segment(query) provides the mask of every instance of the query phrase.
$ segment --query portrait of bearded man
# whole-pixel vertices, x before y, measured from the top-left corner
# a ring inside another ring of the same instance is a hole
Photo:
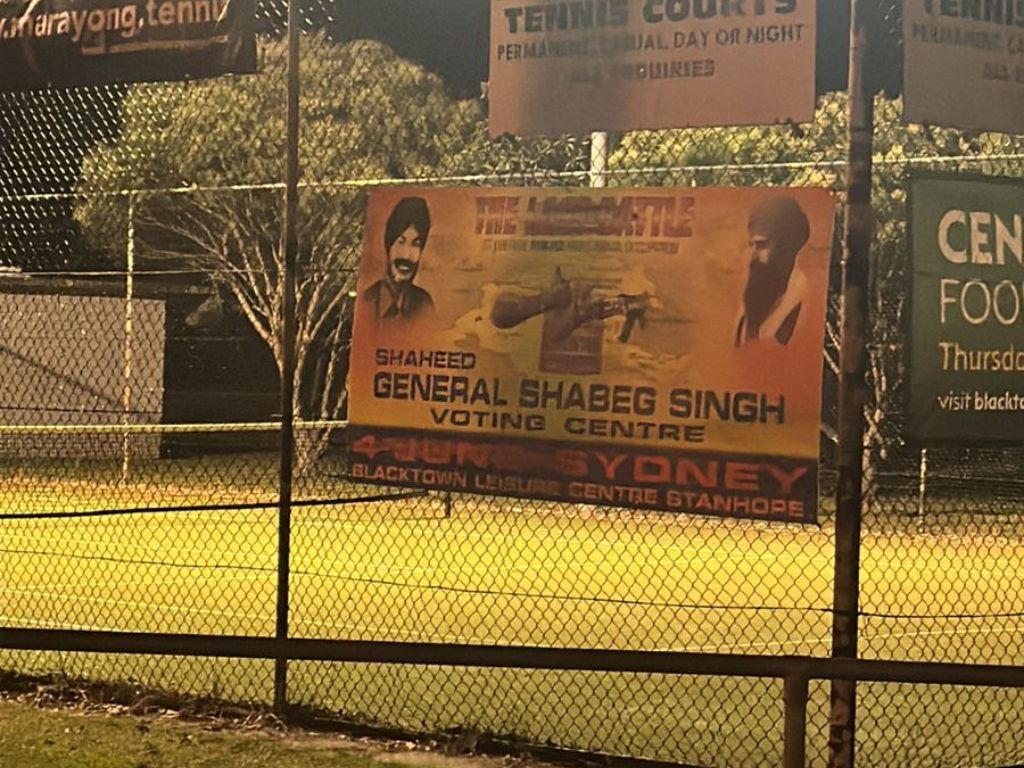
[[[750,212],[748,222],[750,256],[747,281],[734,334],[734,346],[739,347],[760,340],[781,345],[788,344],[796,328],[807,287],[806,277],[797,265],[798,254],[808,241],[810,234],[809,219],[793,197],[775,197],[757,204]]]

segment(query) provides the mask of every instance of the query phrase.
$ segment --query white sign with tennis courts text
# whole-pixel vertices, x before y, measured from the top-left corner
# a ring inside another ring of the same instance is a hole
[[[538,134],[582,133],[591,131],[806,122],[814,117],[816,0],[572,0],[534,4],[520,0],[492,0],[489,92],[491,133]]]
[[[1024,2],[1017,0],[974,2],[954,2],[950,0],[906,0],[904,8],[904,89],[906,121],[969,129],[1024,134]]]

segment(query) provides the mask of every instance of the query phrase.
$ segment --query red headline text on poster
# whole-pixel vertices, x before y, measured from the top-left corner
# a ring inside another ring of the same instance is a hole
[[[357,431],[352,442],[349,476],[360,482],[471,493],[485,493],[560,502],[583,503],[790,522],[813,522],[817,495],[817,466],[816,461],[713,452],[677,451],[616,445],[573,445],[530,440],[504,440],[387,430]]]

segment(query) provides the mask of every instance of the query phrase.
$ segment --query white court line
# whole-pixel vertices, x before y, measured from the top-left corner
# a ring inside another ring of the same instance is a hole
[[[66,557],[73,553],[76,559],[90,559],[102,557],[111,561],[141,566],[210,569],[227,566],[270,572],[275,572],[276,561],[261,565],[231,562],[231,558],[238,557],[238,552],[152,545],[145,545],[91,539],[87,544],[99,550],[91,552],[64,552],[35,550],[23,553],[13,552],[9,554],[27,557]],[[488,564],[457,568],[446,566],[431,567],[423,566],[403,566],[381,563],[364,565],[358,572],[377,573],[399,573],[417,575],[476,573],[528,573],[537,571],[536,567],[515,565],[504,567],[498,567]],[[227,560],[207,563],[157,562],[133,562],[129,556],[135,553],[141,554],[158,553],[171,556],[178,555],[206,555]],[[316,559],[294,558],[293,569],[301,565],[301,570],[318,570],[334,563],[335,559]],[[50,539],[27,537],[11,537],[10,541],[30,546],[66,544],[67,539]],[[307,575],[329,578],[344,579],[354,578],[350,575],[323,573]]]
[[[740,643],[710,645],[692,646],[683,646],[682,648],[662,649],[656,650],[668,650],[707,653],[734,653],[740,650],[797,648],[805,646],[831,646],[831,637],[826,638],[808,638],[796,640],[766,641],[755,641]]]
[[[292,637],[296,636],[294,627],[315,627],[347,631],[344,639],[355,639],[385,642],[396,639],[414,642],[443,642],[456,644],[484,644],[497,645],[509,642],[506,638],[480,638],[458,634],[433,631],[407,630],[391,627],[385,630],[372,633],[366,631],[366,626],[347,622],[341,623],[325,622],[293,619]]]
[[[582,541],[597,549],[641,550],[647,554],[649,559],[662,559],[649,556],[655,553],[662,555],[664,559],[677,559],[682,555],[692,559],[719,561],[728,560],[759,560],[768,557],[782,557],[805,558],[809,561],[832,562],[827,556],[809,556],[801,553],[790,555],[783,553],[753,553],[742,551],[732,551],[722,556],[722,547],[697,549],[677,544],[662,544],[624,540],[595,539],[585,536],[543,536],[541,531],[534,536],[535,540],[543,543],[544,549],[556,552],[573,550],[569,545],[579,545]],[[494,536],[492,531],[470,531],[446,529],[438,531],[430,531],[437,540],[453,539],[483,540],[493,547]],[[377,531],[387,522],[374,521],[365,523],[340,523],[345,527],[367,528]],[[11,537],[15,540],[44,541],[68,541],[65,537],[39,539],[31,536]],[[415,541],[424,537],[410,536],[402,537]],[[517,534],[511,533],[507,538],[515,538]],[[600,553],[595,553],[594,557],[601,557]],[[444,521],[429,521],[436,524]],[[531,536],[536,532],[527,531]],[[431,543],[424,541],[423,546]],[[123,546],[121,542],[114,543]]]
[[[492,573],[497,575],[533,572],[539,574],[571,569],[577,572],[604,572],[608,564],[589,557],[585,560],[557,561],[546,567],[542,565],[496,567],[490,564],[456,568],[449,567],[397,566],[383,563],[362,568],[351,574],[307,574],[311,578],[318,577],[339,580],[361,578],[358,574],[393,573],[428,576],[438,573],[457,576],[461,574]],[[801,563],[821,565],[823,571],[833,563],[830,557],[767,552],[761,553],[707,550],[710,555],[698,558],[702,565],[728,562],[789,561],[794,565]],[[237,552],[221,550],[198,550],[205,556],[225,558],[227,562],[203,564],[195,563],[138,563],[139,566],[164,567],[187,567],[198,570],[211,569],[221,565],[257,570],[270,567],[241,562],[231,562],[238,556]],[[149,545],[127,544],[121,541],[90,540],[91,545],[106,546],[122,555],[126,551],[159,552],[166,555],[187,554],[194,557],[197,553],[196,548],[180,547],[170,548],[156,544]],[[893,568],[894,561],[899,571],[911,568],[924,572],[947,572],[949,567],[944,567],[936,560],[935,565],[908,565],[900,560],[875,560]],[[307,560],[301,570],[322,570],[327,565],[334,562],[334,558]],[[67,543],[68,538],[44,539],[14,536],[12,541],[23,541],[33,544],[58,542]],[[966,571],[966,574],[977,577],[1010,576],[1009,570],[994,571]],[[606,544],[609,548],[627,542],[597,541],[597,545]],[[435,585],[411,585],[385,585],[428,589]],[[671,546],[661,548],[666,552],[672,549],[687,553],[685,547]],[[105,557],[115,561],[121,560],[109,554],[94,552],[89,554]],[[66,557],[67,553],[38,553],[53,557]],[[579,542],[577,538],[569,539],[563,537],[563,541]],[[88,559],[88,555],[79,554],[77,557]],[[628,541],[631,548],[640,546]],[[688,560],[698,559],[688,554]]]
[[[958,629],[890,632],[866,634],[862,632],[859,636],[859,640],[900,639],[935,636],[990,636],[1024,631],[1024,626],[1007,628],[995,628],[989,627]],[[831,637],[823,638],[807,638],[796,640],[738,643],[699,647],[699,652],[722,653],[737,649],[778,647],[779,648],[806,645],[816,645],[827,646],[831,644]],[[693,651],[693,646],[683,646],[658,649],[669,651]]]
[[[172,556],[176,555],[207,556],[225,559],[229,562],[220,564],[232,564],[241,556],[237,550],[209,549],[199,549],[182,545],[175,547],[157,544],[145,545],[114,540],[88,539],[88,550],[81,551],[79,542],[66,538],[51,538],[28,536],[3,536],[0,531],[0,542],[12,545],[27,545],[37,549],[23,554],[27,557],[33,556],[60,557],[67,556],[70,552],[39,552],[38,547],[47,545],[52,549],[60,546],[79,550],[74,553],[79,558],[87,558],[91,555],[119,559],[116,555],[155,553]],[[416,573],[453,572],[454,568],[450,566],[427,567],[421,566],[404,566],[379,563],[368,565],[368,569]],[[521,565],[513,565],[503,568],[481,563],[470,567],[463,566],[462,570],[468,572],[485,572],[495,570],[502,572],[527,572],[533,568]],[[296,561],[311,562],[315,566],[320,567],[329,562],[335,562],[337,558],[306,559],[297,557]],[[216,567],[217,563],[200,563],[195,566],[204,568]],[[266,565],[247,565],[254,568],[266,567],[276,562],[268,560]],[[183,563],[138,563],[158,565],[179,565]]]
[[[47,585],[43,588],[19,587],[0,585],[0,593],[12,595],[23,595],[106,604],[210,614],[233,618],[257,618],[249,614],[236,614],[208,609],[190,608],[184,609],[171,605],[134,600],[88,596],[58,591],[70,585],[77,592],[85,588],[106,587],[107,581],[99,582]],[[909,637],[982,634],[1002,634],[1024,632],[1023,625],[1011,627],[988,627],[970,629],[938,630],[926,630],[907,632],[861,632],[862,639],[895,639]],[[702,610],[712,611],[728,609],[732,611],[763,610],[764,606],[739,606],[715,606],[702,609],[679,606],[655,606],[659,609]],[[181,586],[189,584],[188,580],[174,579],[144,579],[131,582],[141,588],[169,585]],[[269,579],[270,574],[250,573],[228,577],[216,576],[218,582],[231,583]],[[951,621],[950,617],[930,616],[895,618],[864,616],[864,620],[907,621]],[[574,599],[573,595],[557,596],[524,596],[523,599],[563,600]],[[360,626],[349,623],[341,624],[313,622],[317,626],[351,629]],[[789,644],[820,643],[817,639],[784,641],[783,645]],[[991,620],[991,616],[979,617],[956,617],[962,621]],[[801,612],[808,609],[796,607],[782,610]],[[386,586],[421,588],[414,585],[381,585]],[[735,646],[738,647],[758,647],[759,643]],[[762,645],[769,647],[780,644],[773,641]],[[220,590],[218,594],[227,596],[228,590]],[[496,597],[501,595],[482,595],[482,597]],[[585,598],[590,596],[574,596]]]
[[[52,594],[63,596],[69,596],[68,592],[57,592],[56,590],[68,589],[78,592],[88,589],[103,588],[109,588],[111,583],[107,580],[86,582],[78,581],[67,583],[54,583],[40,584],[38,588],[50,590]],[[271,572],[265,573],[245,573],[237,574],[227,577],[217,574],[200,575],[201,580],[216,579],[217,583],[248,581],[259,579],[265,580],[274,578],[275,574]],[[167,578],[169,579],[131,579],[131,586],[142,588],[171,585],[180,586],[190,584],[190,580]],[[0,593],[19,593],[31,587],[16,587],[8,585],[0,584]]]
[[[442,641],[451,643],[498,644],[510,642],[507,638],[490,636],[480,637],[434,631],[404,630],[393,627],[384,628],[347,622],[327,622],[296,617],[294,625],[346,631],[350,635],[384,641],[395,637],[430,642]],[[4,591],[46,597],[56,597],[106,605],[115,605],[159,610],[170,613],[206,615],[229,619],[245,619],[266,622],[273,620],[271,613],[265,616],[216,610],[110,598],[96,598],[58,594],[40,590],[12,590],[5,587]],[[831,637],[805,637],[799,639],[692,645],[657,647],[643,650],[685,652],[726,653],[743,650],[796,648],[808,646],[829,646]],[[874,632],[861,634],[861,640],[894,640],[943,636],[991,636],[1023,633],[1024,624],[1008,627],[988,627],[911,631]],[[60,622],[3,615],[0,620],[19,623],[28,622],[27,626],[48,626],[75,629],[101,629],[97,625]],[[108,631],[129,631],[115,628]]]
[[[519,566],[496,567],[490,563],[468,567],[454,568],[447,565],[438,567],[402,566],[384,563],[364,566],[351,572],[342,574],[325,572],[335,561],[312,558],[294,566],[297,571],[311,571],[296,576],[337,581],[361,580],[376,574],[400,574],[412,576],[431,576],[439,573],[454,578],[450,584],[434,585],[410,584],[386,584],[381,587],[417,589],[453,589],[460,588],[456,582],[461,575],[488,573],[500,576],[529,573],[542,574],[571,569],[576,572],[602,573],[607,570],[606,564],[589,560],[579,563],[559,561],[547,567]],[[131,549],[153,550],[166,555],[184,554],[196,556],[196,549],[132,545],[125,547],[123,542],[91,541],[90,544],[103,545],[120,550],[113,554],[94,552],[87,554],[77,554],[76,558],[89,560],[91,556],[104,557],[110,566],[120,562],[143,567],[166,568],[186,568],[199,571],[210,571],[225,566],[238,569],[248,569],[261,574],[271,574],[270,566],[231,561],[238,553],[223,551],[198,550],[202,555],[219,556],[227,561],[206,563],[156,562],[132,563],[130,558],[117,558],[116,554],[131,554]],[[731,553],[724,556],[702,560],[700,565],[737,561],[753,561],[770,558],[781,559],[773,555],[752,555],[748,553]],[[67,552],[33,552],[25,555],[52,557],[67,557]],[[981,571],[968,574],[979,576],[1007,576],[1007,572]],[[829,558],[808,558],[807,562],[816,561],[831,565]],[[921,568],[922,571],[948,571],[937,567]],[[24,537],[27,543],[39,545],[40,540]],[[574,599],[574,596],[561,596],[561,599]],[[765,606],[748,606],[752,609]],[[795,557],[793,561],[798,562],[801,558]]]
[[[1024,633],[1024,624],[1010,627],[990,627],[971,629],[952,629],[909,631],[893,631],[877,633],[860,633],[860,640],[897,639],[938,636],[1000,635]]]
[[[173,614],[191,614],[213,616],[225,618],[254,620],[263,622],[268,621],[273,622],[275,617],[272,605],[267,616],[242,613],[235,613],[222,610],[180,606],[154,602],[106,597],[95,597],[79,595],[69,595],[65,593],[54,593],[43,590],[17,590],[19,594],[69,601],[103,605],[137,608],[143,608],[147,611],[157,610]]]
[[[583,541],[597,550],[643,550],[647,562],[684,559],[706,563],[774,561],[816,566],[823,570],[831,566],[833,561],[826,553],[808,555],[801,552],[752,552],[736,549],[710,548],[703,542],[697,549],[681,544],[663,544],[617,539],[593,539],[583,535],[543,538],[544,549],[554,552],[570,552]],[[898,556],[866,559],[878,563],[887,571],[947,572],[949,567],[937,561],[924,563],[909,561]],[[576,569],[601,570],[608,555],[597,551],[586,559],[557,560],[546,569],[542,564],[537,570],[542,572],[570,566]],[[972,562],[997,563],[1002,567],[998,570],[982,569],[959,572],[983,577],[1005,576],[1016,572],[1015,563],[1006,558],[983,554],[980,558],[971,558]],[[493,533],[488,531],[466,531],[446,529],[434,532],[437,539],[485,540],[493,547]],[[195,552],[194,548],[130,544],[140,551]],[[384,522],[347,523],[339,521],[340,526],[379,529]],[[15,541],[66,542],[66,538],[40,538],[24,536],[11,538]],[[217,556],[228,556],[236,553],[219,549],[201,551]],[[124,549],[125,543],[91,539],[95,543],[106,544]],[[724,541],[726,545],[733,543],[736,548],[742,547],[744,543]],[[417,542],[423,547],[430,542]],[[425,521],[443,524],[442,521]]]
[[[0,544],[20,544],[34,548],[24,553],[12,552],[8,556],[21,554],[26,557],[47,556],[64,557],[73,555],[78,558],[102,557],[121,562],[131,562],[126,558],[119,558],[114,555],[147,554],[147,553],[200,555],[223,558],[228,562],[212,562],[207,564],[164,562],[136,563],[140,565],[209,568],[228,565],[256,569],[274,569],[277,560],[268,556],[266,565],[231,562],[239,557],[238,551],[199,549],[183,545],[175,547],[157,544],[147,545],[118,541],[90,539],[86,542],[76,542],[63,538],[25,537],[0,537]],[[61,552],[55,551],[44,552],[37,549],[41,545],[55,548],[59,543],[74,551]]]
[[[504,644],[509,642],[509,638],[489,636],[482,637],[426,631],[401,630],[391,627],[383,629],[347,622],[343,623],[303,620],[296,621],[296,625],[336,630],[346,630],[356,637],[383,640],[398,637],[425,642],[435,642],[442,640],[446,642],[472,644]],[[734,653],[743,650],[785,649],[811,646],[830,647],[831,636],[821,637],[806,637],[797,639],[708,644],[697,645],[689,644],[637,649],[646,651],[669,652]],[[980,636],[1022,631],[1024,627],[1004,629],[983,628],[936,631],[888,633],[869,637],[861,636],[861,640],[872,639],[897,639],[911,637],[939,635],[960,636]]]
[[[16,626],[30,628],[44,628],[65,629],[75,631],[121,632],[130,631],[123,627],[92,624],[82,624],[60,621],[54,621],[36,618],[30,619],[0,613],[0,620],[7,626]],[[5,650],[16,652],[12,649],[0,649],[0,651]]]
[[[740,612],[761,611],[767,608],[774,611],[803,612],[823,610],[812,606],[767,606],[760,604],[723,606],[645,605],[634,607],[641,611],[721,611]],[[632,600],[642,603],[659,601],[658,597],[575,594],[552,595],[536,594],[513,595],[519,600],[590,602],[626,603]],[[272,575],[268,570],[226,576],[205,572],[197,578],[187,579],[145,579],[132,582],[141,586],[169,584],[180,586],[200,581],[234,582],[264,580]],[[76,591],[83,587],[103,587],[107,582],[92,582],[84,584],[76,582],[68,585],[45,585],[46,591],[0,585],[0,593],[15,594],[32,594],[74,599],[76,595],[54,591],[66,586]],[[366,588],[424,590],[445,593],[452,591],[472,594],[474,587],[455,584],[430,585],[412,584],[375,584],[371,581]],[[317,574],[295,573],[296,578],[325,581],[325,586],[332,586],[331,582],[367,581],[366,577],[357,574]],[[908,621],[949,621],[951,617],[937,616],[920,616],[901,619]],[[961,617],[962,621],[991,620],[991,616]],[[499,592],[476,595],[484,599],[501,597]],[[866,619],[899,620],[892,618],[867,616]],[[218,594],[229,596],[227,590],[219,590]],[[438,569],[427,569],[421,573],[431,573]],[[147,603],[135,602],[130,604],[143,606]],[[166,564],[153,567],[168,567]]]

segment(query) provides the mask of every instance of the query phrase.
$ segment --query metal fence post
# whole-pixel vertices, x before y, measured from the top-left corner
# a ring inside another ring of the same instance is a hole
[[[848,132],[847,193],[844,216],[839,405],[839,442],[832,642],[832,657],[856,658],[858,651],[859,561],[862,500],[866,389],[866,337],[869,281],[869,256],[873,231],[871,198],[874,117],[873,92],[864,75],[869,43],[872,0],[851,0],[851,19],[848,90]],[[832,682],[829,742],[829,765],[833,768],[852,768],[854,761],[856,682],[851,680],[836,680]]]
[[[590,159],[588,175],[589,179],[589,186],[595,188],[603,188],[607,186],[608,174],[609,137],[608,132],[595,131],[590,134]]]
[[[805,768],[806,752],[806,722],[809,680],[805,673],[787,675],[784,679],[784,743],[783,768]]]
[[[123,364],[122,415],[122,425],[124,429],[122,444],[121,481],[123,485],[127,482],[130,470],[131,438],[130,434],[132,391],[134,327],[133,307],[135,256],[134,194],[129,193],[127,200],[126,263]]]
[[[924,526],[926,503],[927,477],[927,449],[924,448],[920,450],[919,463],[919,482],[918,495],[917,518],[918,530],[922,530]]]
[[[297,328],[295,303],[297,256],[299,92],[299,22],[297,0],[288,0],[287,119],[284,230],[284,261],[282,277],[281,308],[282,336],[280,401],[281,415],[279,510],[278,574],[275,636],[279,639],[288,638],[289,607],[291,509],[293,486],[294,440],[295,369]],[[287,707],[287,658],[277,657],[275,661],[274,688],[274,710],[281,715]]]

